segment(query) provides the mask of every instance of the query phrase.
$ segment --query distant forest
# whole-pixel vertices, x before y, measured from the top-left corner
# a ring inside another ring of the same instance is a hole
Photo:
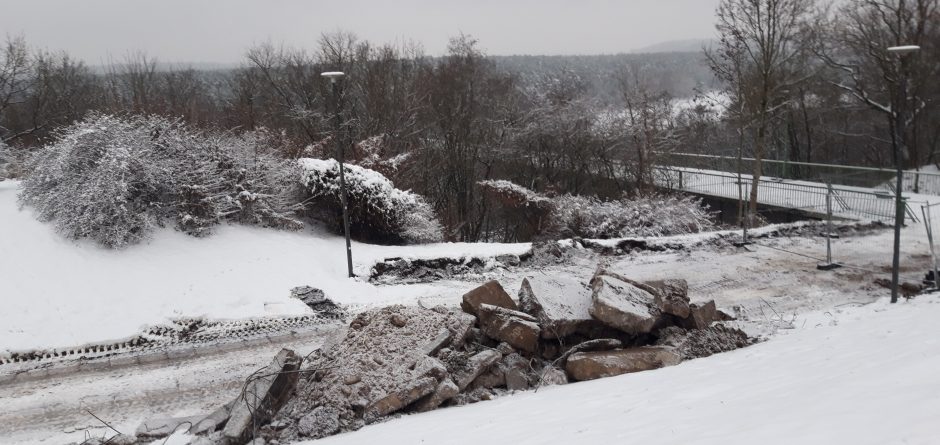
[[[239,133],[263,129],[278,136],[278,151],[283,158],[333,157],[338,137],[350,162],[375,167],[401,187],[426,195],[454,239],[477,239],[490,204],[477,186],[482,180],[505,179],[542,193],[568,193],[617,198],[650,192],[656,165],[666,161],[662,153],[688,152],[756,157],[751,174],[762,176],[762,159],[889,167],[897,160],[907,169],[936,163],[940,140],[940,0],[848,0],[831,9],[814,0],[723,0],[717,11],[716,40],[706,52],[586,56],[486,56],[485,45],[464,34],[451,39],[446,56],[431,58],[415,47],[367,42],[348,32],[325,33],[316,44],[301,49],[262,44],[248,49],[242,66],[225,70],[169,69],[144,53],[134,53],[103,70],[93,70],[66,54],[32,49],[24,38],[10,38],[0,52],[0,137],[13,157],[21,159],[56,135],[56,129],[82,119],[89,113],[157,115],[178,119],[192,128]],[[343,70],[340,133],[329,118],[331,88],[320,72]],[[921,50],[903,55],[887,48],[915,44]]]

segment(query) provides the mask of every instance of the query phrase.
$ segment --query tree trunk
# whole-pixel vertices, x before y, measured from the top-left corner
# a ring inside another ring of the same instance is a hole
[[[762,161],[765,149],[766,141],[766,126],[767,128],[766,116],[762,115],[758,129],[758,133],[755,146],[755,160],[752,172],[752,184],[749,197],[749,217],[752,223],[757,212],[757,203],[759,182],[762,174]]]

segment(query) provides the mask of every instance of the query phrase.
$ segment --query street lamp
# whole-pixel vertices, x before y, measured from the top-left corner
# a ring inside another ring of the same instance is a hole
[[[344,171],[344,149],[340,134],[340,129],[341,125],[340,118],[339,82],[345,75],[343,72],[335,71],[329,72],[322,72],[321,76],[329,79],[331,84],[331,95],[332,99],[334,136],[337,160],[339,165],[339,172],[341,192],[341,200],[344,230],[345,236],[348,273],[348,277],[354,277],[352,260],[350,234],[348,213],[347,196],[347,191],[345,186]]]
[[[891,302],[895,304],[898,300],[899,276],[900,233],[904,218],[904,207],[902,195],[903,191],[903,156],[905,150],[903,137],[906,133],[906,119],[905,114],[908,91],[908,81],[904,63],[904,56],[918,51],[921,47],[914,45],[887,47],[888,52],[898,55],[899,99],[897,104],[892,101],[891,110],[895,120],[894,129],[894,142],[896,169],[896,204],[895,227],[893,247]]]

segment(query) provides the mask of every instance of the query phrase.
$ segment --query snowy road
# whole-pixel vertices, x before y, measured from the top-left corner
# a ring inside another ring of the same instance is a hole
[[[267,364],[282,347],[291,348],[303,356],[317,348],[335,328],[313,332],[280,344],[265,343],[237,350],[151,364],[103,370],[98,372],[83,372],[52,378],[0,385],[0,444],[58,444],[83,441],[87,432],[90,436],[114,435],[94,415],[107,422],[119,431],[132,434],[142,420],[154,417],[205,414],[237,396],[247,376]]]

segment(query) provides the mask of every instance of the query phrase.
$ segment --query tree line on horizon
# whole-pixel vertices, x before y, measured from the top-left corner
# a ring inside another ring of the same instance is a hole
[[[225,70],[163,69],[155,58],[137,52],[103,70],[94,70],[65,53],[31,49],[24,38],[10,38],[0,52],[0,141],[24,154],[48,142],[57,128],[80,120],[90,112],[178,117],[194,128],[244,132],[266,129],[278,135],[282,157],[332,157],[337,136],[347,149],[347,160],[379,170],[401,187],[425,195],[454,240],[477,240],[492,232],[494,202],[478,189],[482,180],[505,179],[541,193],[594,195],[614,199],[650,191],[661,152],[686,152],[865,166],[893,166],[895,143],[906,147],[905,167],[914,168],[934,163],[940,138],[940,86],[935,80],[940,70],[938,0],[850,0],[831,8],[816,0],[722,0],[717,12],[717,43],[704,52],[592,56],[488,56],[470,35],[452,38],[445,57],[428,57],[416,46],[371,43],[346,32],[324,34],[313,48],[292,48],[263,44],[247,49],[243,66]],[[341,134],[334,134],[328,107],[330,88],[321,71],[343,70]],[[903,59],[885,49],[902,44],[920,45],[922,50]],[[753,173],[761,176],[759,161]]]

